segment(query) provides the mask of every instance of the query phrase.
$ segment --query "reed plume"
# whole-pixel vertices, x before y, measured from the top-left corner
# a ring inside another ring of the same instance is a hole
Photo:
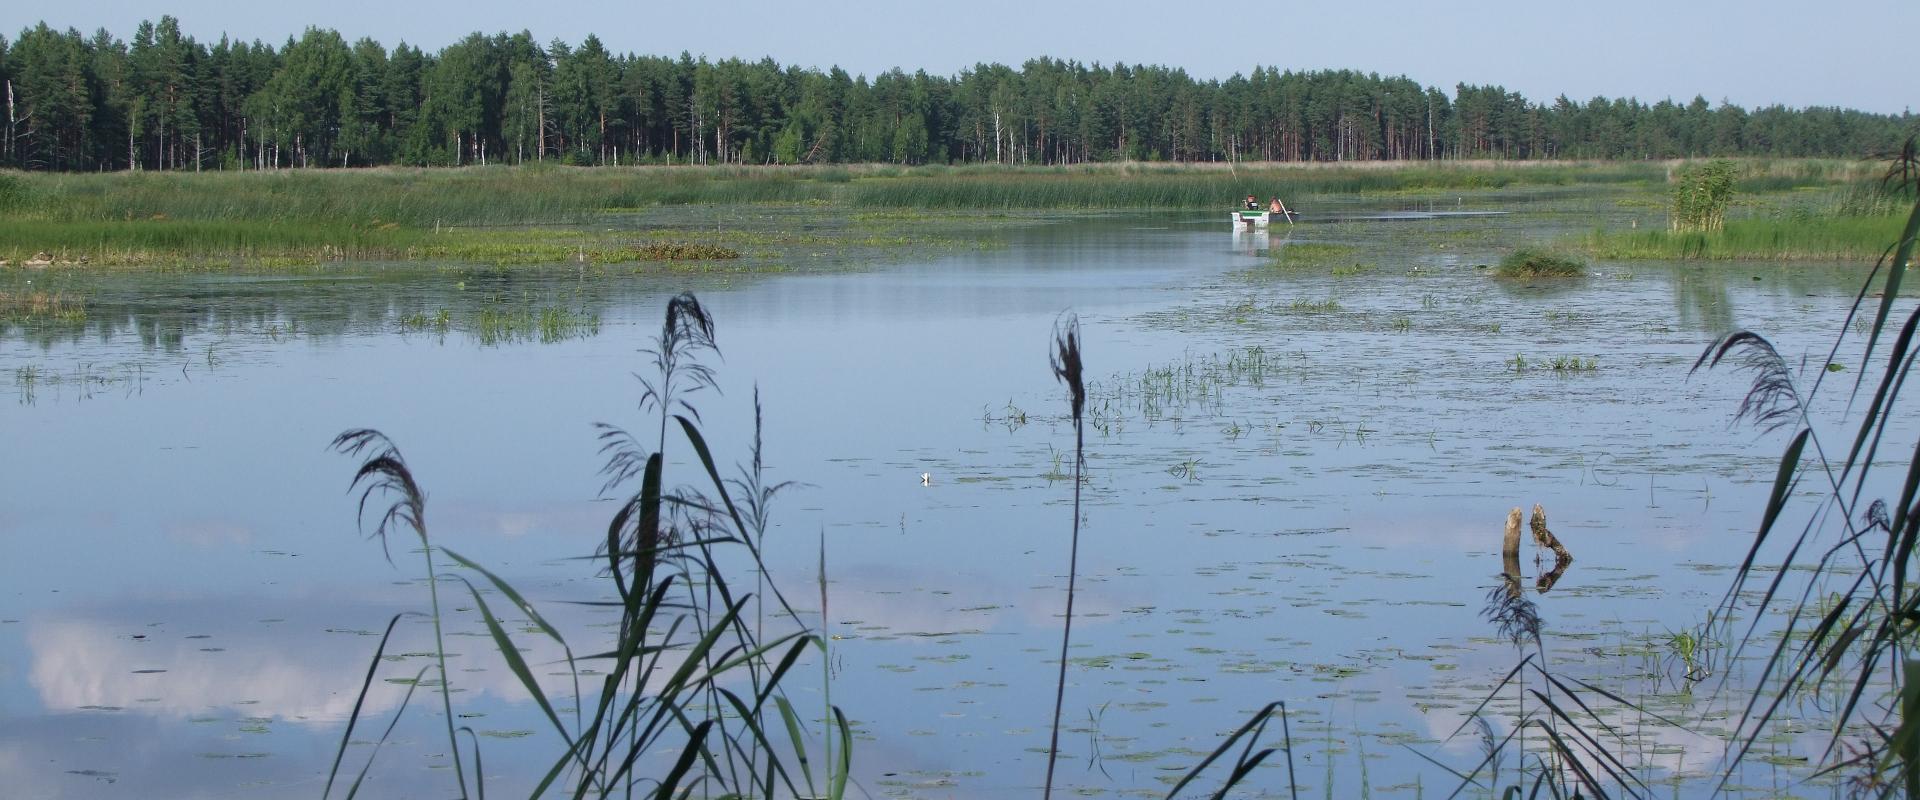
[[[1043,798],[1050,797],[1058,752],[1059,734],[1072,625],[1077,569],[1077,555],[1081,513],[1081,488],[1084,465],[1084,431],[1083,418],[1086,395],[1080,346],[1080,330],[1077,316],[1068,314],[1056,322],[1054,333],[1054,346],[1050,361],[1054,377],[1068,387],[1072,419],[1075,431],[1075,473],[1073,515],[1066,607],[1047,768]]]

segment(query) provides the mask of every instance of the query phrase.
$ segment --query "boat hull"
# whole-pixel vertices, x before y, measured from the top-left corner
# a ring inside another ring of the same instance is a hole
[[[1269,212],[1261,211],[1241,211],[1230,214],[1230,221],[1235,228],[1264,228],[1270,225],[1273,218],[1280,215]]]

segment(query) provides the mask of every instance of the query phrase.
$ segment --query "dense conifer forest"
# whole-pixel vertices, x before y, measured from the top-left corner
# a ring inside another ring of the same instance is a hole
[[[1400,77],[1344,70],[1298,72],[1262,66],[1224,80],[1199,80],[1176,67],[1032,59],[1018,66],[982,64],[948,77],[894,69],[872,77],[759,61],[617,54],[592,35],[578,44],[538,41],[529,33],[471,34],[436,51],[363,39],[350,43],[333,30],[311,28],[279,45],[222,39],[209,45],[182,33],[177,19],[162,16],[122,40],[104,28],[90,35],[38,25],[0,42],[0,81],[6,89],[0,165],[33,170],[188,170],[547,162],[578,164],[1002,163],[1052,165],[1107,161],[1349,161],[1451,159],[1645,159],[1690,156],[1860,156],[1892,150],[1916,127],[1917,118],[1826,107],[1749,109],[1705,100],[1530,99],[1499,86],[1456,85],[1450,92]]]

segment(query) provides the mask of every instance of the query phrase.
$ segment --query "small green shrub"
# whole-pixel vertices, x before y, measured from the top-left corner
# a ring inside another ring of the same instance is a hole
[[[1555,277],[1577,277],[1583,275],[1585,270],[1584,262],[1552,252],[1530,248],[1524,248],[1514,252],[1502,260],[1496,270],[1496,276],[1510,278]]]
[[[1669,227],[1676,231],[1717,231],[1723,227],[1725,212],[1733,197],[1738,170],[1734,162],[1722,158],[1707,163],[1689,165],[1676,173]]]

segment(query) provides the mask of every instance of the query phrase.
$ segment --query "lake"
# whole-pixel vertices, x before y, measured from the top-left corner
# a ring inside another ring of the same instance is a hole
[[[1073,427],[1047,359],[1060,314],[1078,314],[1091,389],[1078,586],[1057,782],[1077,794],[1160,795],[1265,702],[1286,701],[1293,782],[1308,796],[1444,796],[1483,758],[1483,734],[1467,717],[1526,654],[1482,616],[1501,584],[1499,542],[1508,509],[1539,504],[1576,561],[1544,594],[1532,543],[1522,559],[1543,626],[1538,657],[1558,674],[1598,684],[1685,728],[1622,712],[1620,746],[1662,795],[1710,794],[1757,658],[1721,648],[1695,681],[1672,640],[1705,624],[1748,549],[1788,434],[1731,425],[1749,375],[1688,370],[1710,340],[1733,327],[1762,331],[1812,380],[1865,273],[1860,265],[1600,262],[1574,281],[1499,281],[1484,266],[1514,244],[1630,219],[1635,210],[1570,194],[1518,193],[1342,204],[1266,235],[1229,233],[1216,214],[1071,216],[981,227],[974,246],[913,252],[858,268],[756,277],[603,277],[567,269],[441,270],[399,266],[280,275],[131,273],[69,278],[90,300],[86,323],[53,330],[8,330],[0,348],[6,458],[0,460],[0,782],[13,797],[270,797],[318,795],[385,621],[429,604],[416,540],[359,535],[352,461],[326,448],[343,429],[374,426],[396,440],[426,490],[433,537],[513,582],[586,653],[612,621],[592,556],[618,503],[603,496],[595,421],[651,430],[637,382],[668,297],[692,288],[716,318],[718,390],[692,395],[722,467],[748,459],[756,386],[764,406],[767,477],[797,484],[776,499],[766,546],[770,571],[807,624],[830,634],[830,698],[852,721],[854,794],[945,797],[1031,797],[1045,770],[1073,507]],[[455,713],[477,733],[490,792],[524,795],[563,746],[491,645],[462,585],[442,579]],[[364,791],[377,796],[454,796],[439,701],[421,693],[379,755]],[[1789,712],[1732,781],[1747,796],[1831,792],[1801,783],[1825,741],[1817,708]],[[404,618],[355,739],[374,739],[433,650],[429,621]],[[559,653],[495,601],[550,692],[572,692]],[[785,685],[818,734],[823,664],[811,655]],[[1485,710],[1489,734],[1501,738],[1532,701],[1507,688]],[[482,308],[563,310],[558,322],[468,324]],[[1249,784],[1284,795],[1289,767],[1275,758]],[[693,456],[676,447],[667,471],[691,483]],[[816,581],[823,550],[829,598],[823,627]],[[1857,342],[1835,360],[1857,374]],[[37,277],[0,271],[0,289]],[[1288,267],[1291,247],[1319,260]]]

